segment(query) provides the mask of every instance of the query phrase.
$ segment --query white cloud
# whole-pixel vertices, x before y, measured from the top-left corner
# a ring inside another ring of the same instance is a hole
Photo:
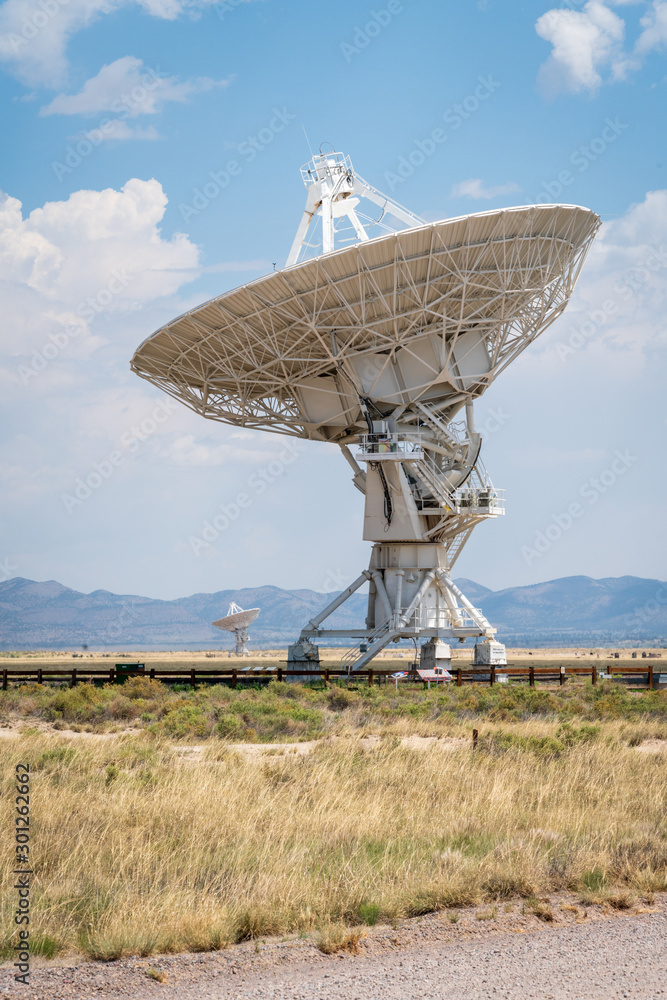
[[[599,0],[589,0],[580,12],[567,9],[553,9],[541,16],[536,23],[536,31],[540,37],[551,43],[553,53],[540,70],[540,82],[547,93],[590,91],[596,91],[603,82],[602,72],[609,72],[614,80],[624,78],[631,65],[623,50],[626,23]]]
[[[451,194],[452,197],[468,197],[474,199],[490,199],[520,190],[519,186],[513,182],[509,182],[503,185],[484,187],[482,180],[471,178],[458,183],[453,186]]]
[[[657,190],[647,193],[643,201],[632,206],[622,217],[606,224],[603,228],[598,244],[601,253],[603,246],[608,254],[613,248],[631,249],[633,253],[666,242],[667,226],[667,190]]]
[[[65,52],[67,41],[72,34],[96,20],[104,10],[116,9],[120,4],[103,0],[70,0],[65,4],[58,0],[46,4],[46,9],[41,8],[36,0],[7,0],[0,8],[0,58],[10,70],[23,82],[31,86],[44,83],[56,85],[64,79],[67,67]]]
[[[9,356],[30,358],[46,344],[56,345],[48,350],[53,356],[66,349],[69,357],[87,356],[103,343],[97,323],[113,314],[132,311],[153,300],[172,294],[199,274],[199,250],[183,233],[164,240],[159,228],[168,201],[158,181],[130,179],[121,190],[76,191],[65,201],[47,203],[23,218],[19,200],[6,196],[0,203],[0,283],[6,328],[12,332],[5,351]]]
[[[161,19],[172,20],[176,19],[186,5],[182,0],[137,0],[140,4],[148,13]]]
[[[202,440],[203,430],[199,430],[197,435],[190,433],[177,435],[165,443],[165,447],[161,451],[161,455],[164,460],[177,466],[208,467],[235,463],[242,466],[250,465],[254,467],[261,464],[270,462],[276,458],[275,445],[267,447],[267,440],[250,439],[251,445],[246,442],[239,445],[230,443],[235,435],[228,435],[229,441],[213,444]]]
[[[589,0],[580,12],[569,9],[553,9],[541,16],[535,25],[538,35],[553,45],[551,56],[540,69],[539,80],[544,90],[551,95],[560,91],[578,92],[582,91],[595,92],[603,83],[623,79],[631,72],[641,68],[643,58],[652,51],[667,46],[667,0],[652,0],[650,8],[640,20],[642,30],[631,54],[624,52],[625,22],[601,0]],[[614,6],[635,5],[639,0],[606,0]]]
[[[185,103],[192,94],[228,85],[230,80],[215,80],[205,77],[179,83],[175,77],[163,77],[159,72],[145,66],[142,60],[132,56],[125,56],[102,67],[96,76],[87,80],[79,93],[69,95],[61,93],[39,111],[41,115],[94,115],[108,111],[126,118],[134,118],[143,114],[155,114],[168,102]]]
[[[604,224],[594,243],[566,317],[558,323],[559,334],[554,349],[564,361],[584,350],[596,365],[598,381],[606,374],[627,378],[640,377],[653,357],[656,345],[664,335],[667,298],[667,189],[647,193],[644,201],[633,206],[619,219]]]
[[[650,11],[642,18],[641,23],[643,29],[636,46],[637,53],[642,55],[667,44],[667,2],[663,0],[653,0]]]
[[[68,66],[66,51],[70,38],[79,31],[93,24],[103,16],[136,3],[150,15],[165,20],[174,20],[186,9],[191,10],[206,6],[215,0],[8,0],[0,6],[0,62],[21,81],[29,86],[44,85],[55,87],[62,86],[66,81]]]

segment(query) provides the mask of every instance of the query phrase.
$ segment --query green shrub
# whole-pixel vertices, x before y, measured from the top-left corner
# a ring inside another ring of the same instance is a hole
[[[30,950],[32,954],[41,956],[47,959],[53,959],[62,949],[62,945],[57,939],[48,935],[39,933],[34,936],[31,933],[30,942]]]
[[[120,772],[118,768],[114,764],[110,764],[106,766],[105,777],[105,784],[107,785],[111,784],[114,779],[118,776]]]
[[[508,753],[529,751],[542,758],[555,758],[561,755],[566,749],[566,744],[559,739],[549,736],[538,737],[533,735],[521,736],[514,733],[506,733],[499,730],[490,733],[480,738],[477,745],[479,751],[495,756]]]
[[[595,725],[583,724],[579,729],[575,729],[570,723],[563,723],[557,731],[556,738],[562,742],[567,747],[572,747],[584,743],[591,743],[598,739],[600,735],[600,725]]]
[[[358,908],[357,915],[360,921],[367,926],[373,926],[377,924],[381,914],[381,908],[378,904],[370,903],[362,903]]]
[[[606,878],[603,872],[600,869],[596,868],[591,870],[583,872],[581,878],[581,883],[583,887],[591,891],[598,891],[605,887],[606,882]]]
[[[169,712],[164,716],[162,724],[165,731],[171,736],[177,739],[187,737],[206,738],[211,734],[212,724],[196,705],[186,703]]]
[[[239,716],[227,713],[220,717],[216,724],[215,729],[216,734],[222,738],[239,740],[241,739],[245,728]]]
[[[75,759],[77,752],[75,748],[68,746],[61,746],[42,752],[32,767],[35,770],[43,770],[50,771],[56,769],[59,764],[68,764]]]
[[[111,718],[118,720],[129,720],[138,716],[141,711],[140,707],[123,693],[114,698],[108,705],[107,710]]]
[[[168,691],[161,681],[144,676],[135,676],[127,679],[123,685],[123,695],[130,699],[150,699],[163,700]]]

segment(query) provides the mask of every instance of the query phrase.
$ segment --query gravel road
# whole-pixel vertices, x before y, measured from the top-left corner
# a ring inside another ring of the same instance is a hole
[[[546,924],[531,915],[522,914],[519,906],[488,921],[481,921],[476,910],[467,911],[455,925],[440,913],[399,923],[399,927],[370,929],[357,954],[322,955],[311,941],[295,939],[237,946],[218,953],[121,960],[103,966],[97,963],[32,969],[30,987],[15,985],[6,966],[0,970],[0,996],[28,1000],[128,1000],[307,1000],[525,1000],[667,1000],[667,900],[643,912],[606,912],[596,907],[554,906],[555,923]],[[166,979],[163,984],[148,977],[150,969]]]

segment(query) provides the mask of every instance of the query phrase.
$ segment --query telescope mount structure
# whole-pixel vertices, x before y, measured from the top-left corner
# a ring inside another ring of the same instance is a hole
[[[306,207],[284,268],[212,300],[169,323],[142,343],[131,360],[133,370],[205,417],[241,427],[255,428],[337,445],[351,468],[353,483],[365,496],[364,539],[372,543],[370,564],[351,585],[305,625],[289,652],[289,667],[306,669],[319,661],[318,641],[356,640],[341,662],[351,672],[364,667],[386,646],[407,637],[421,643],[422,663],[447,665],[450,641],[474,638],[477,663],[506,663],[495,629],[452,581],[452,568],[476,524],[504,516],[504,493],[493,485],[480,457],[482,438],[475,425],[474,404],[497,376],[564,311],[601,221],[587,208],[565,205],[533,205],[502,209],[436,222],[425,222],[363,181],[341,152],[319,153],[300,171],[307,190]],[[325,629],[327,618],[366,583],[369,587],[367,616],[357,629]]]

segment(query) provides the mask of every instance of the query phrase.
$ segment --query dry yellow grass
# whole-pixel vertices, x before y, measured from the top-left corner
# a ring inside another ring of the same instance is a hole
[[[351,739],[346,746],[318,746],[311,754],[246,760],[217,743],[201,761],[184,763],[169,746],[144,737],[67,741],[56,735],[34,734],[6,742],[3,781],[3,827],[9,837],[13,767],[18,760],[30,761],[33,857],[36,879],[33,905],[35,942],[46,954],[78,949],[99,958],[177,950],[217,948],[234,941],[276,933],[318,931],[325,947],[346,946],[341,927],[510,897],[541,898],[553,890],[576,889],[599,898],[646,895],[667,888],[667,843],[664,826],[667,755],[646,755],[618,742],[581,744],[557,758],[527,750],[415,752],[384,739],[378,749],[363,750]],[[5,950],[12,942],[13,892],[5,889],[1,911]],[[8,859],[2,885],[12,886]]]

